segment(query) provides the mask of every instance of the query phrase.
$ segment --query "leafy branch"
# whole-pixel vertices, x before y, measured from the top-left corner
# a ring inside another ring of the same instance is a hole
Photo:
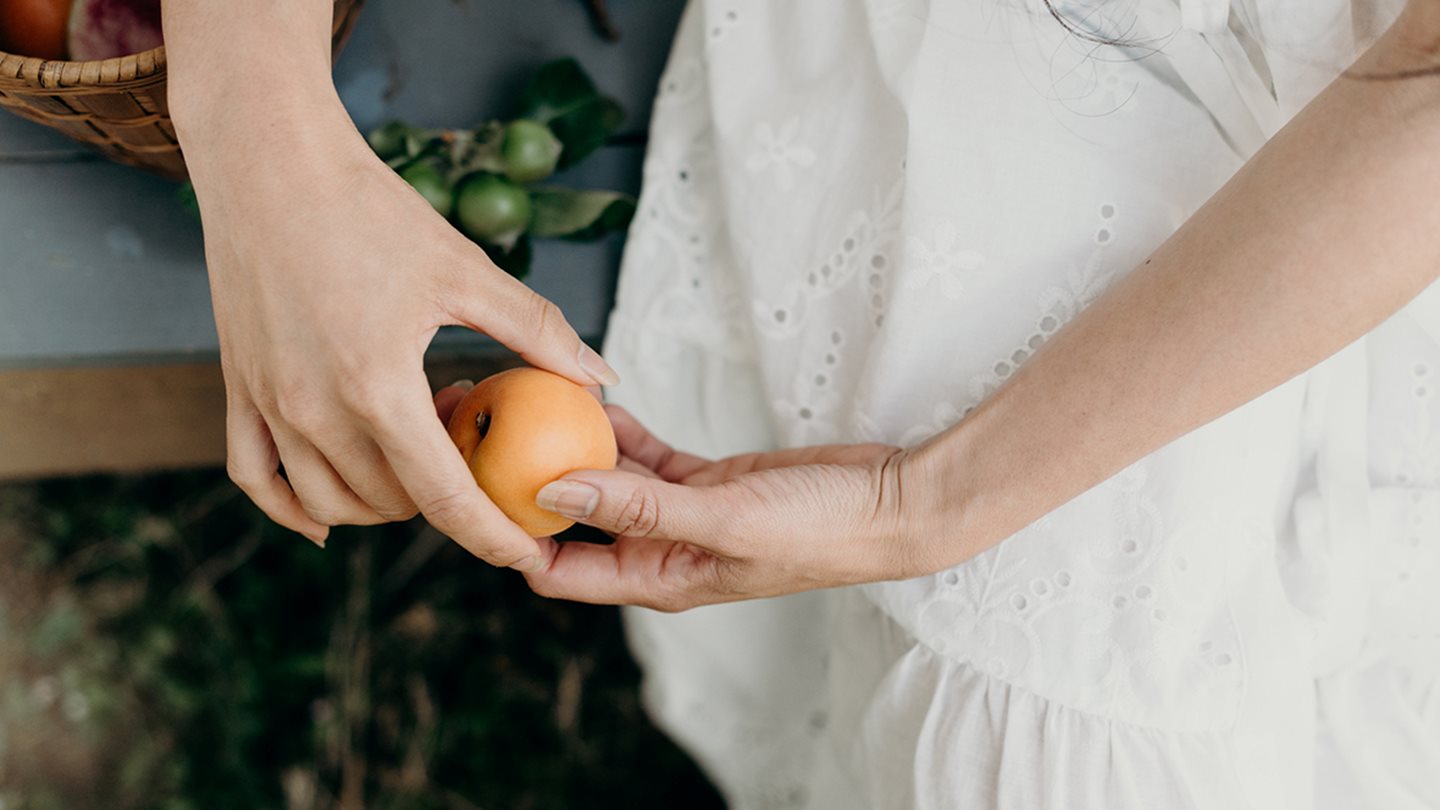
[[[602,94],[575,59],[560,59],[541,66],[521,96],[519,116],[509,122],[489,121],[471,129],[421,129],[396,120],[368,133],[370,146],[436,209],[479,245],[503,268],[520,278],[528,272],[532,255],[531,238],[559,238],[586,242],[627,227],[636,208],[633,198],[621,192],[534,185],[590,156],[617,132],[625,117],[617,101]]]

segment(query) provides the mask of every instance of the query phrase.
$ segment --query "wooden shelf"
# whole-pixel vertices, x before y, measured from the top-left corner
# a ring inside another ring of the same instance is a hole
[[[223,398],[200,228],[175,200],[175,184],[107,163],[38,125],[0,113],[0,478],[105,470],[132,470],[215,464],[223,460]],[[605,91],[619,97],[630,113],[631,134],[644,132],[649,106],[684,0],[611,3],[623,40],[611,46],[594,34],[579,0],[468,0],[464,3],[369,0],[351,43],[337,65],[336,82],[349,111],[363,129],[397,117],[424,125],[465,125],[510,113],[507,106],[535,66],[558,56],[577,56]],[[612,300],[621,239],[590,245],[539,243],[530,285],[559,305],[586,340],[599,341]],[[428,366],[444,382],[514,361],[492,341],[462,330],[446,329],[435,339]],[[638,191],[643,148],[631,145],[607,148],[556,182]]]

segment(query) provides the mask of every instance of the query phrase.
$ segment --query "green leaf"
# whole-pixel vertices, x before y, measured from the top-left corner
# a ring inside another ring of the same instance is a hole
[[[613,191],[577,190],[555,187],[532,189],[531,198],[533,210],[529,233],[536,237],[558,237],[579,241],[593,240],[613,231],[621,230],[628,226],[636,208],[634,199],[628,195]]]
[[[193,184],[187,181],[180,185],[176,192],[176,199],[180,204],[197,222],[201,220],[201,215],[197,197]]]
[[[573,58],[551,61],[540,68],[522,96],[522,110],[519,117],[547,124],[564,146],[558,164],[562,168],[573,165],[602,145],[623,123],[625,112],[615,100],[601,95],[590,78]]]
[[[558,165],[562,169],[577,163],[603,145],[620,127],[624,120],[624,111],[614,99],[597,97],[563,113],[548,122],[553,133],[563,146]]]
[[[521,235],[509,250],[497,245],[481,243],[481,247],[495,264],[517,279],[523,279],[530,271],[533,255],[531,241],[528,235]]]
[[[599,97],[596,86],[574,58],[565,58],[548,62],[540,67],[521,97],[521,114],[517,117],[530,119],[545,123]]]

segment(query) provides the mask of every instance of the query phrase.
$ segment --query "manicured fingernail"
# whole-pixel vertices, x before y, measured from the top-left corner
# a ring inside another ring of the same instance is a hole
[[[461,379],[451,383],[449,387],[460,388],[467,391],[473,389],[475,385],[473,381],[466,379]]]
[[[588,346],[582,345],[578,359],[579,366],[598,384],[604,386],[610,386],[617,385],[620,381],[619,375],[615,371],[596,351]]]
[[[535,503],[542,508],[575,519],[582,519],[591,515],[598,504],[600,493],[595,487],[576,481],[560,480],[551,483],[542,488],[537,495]]]
[[[534,573],[542,570],[545,566],[545,562],[543,558],[539,556],[532,556],[521,560],[510,566],[513,570],[517,570],[526,573]]]
[[[326,546],[326,536],[306,533],[304,536],[311,542],[321,549],[323,550]]]

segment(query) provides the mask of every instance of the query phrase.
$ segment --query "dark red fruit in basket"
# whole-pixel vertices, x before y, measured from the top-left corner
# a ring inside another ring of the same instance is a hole
[[[71,0],[0,0],[0,50],[24,56],[58,60],[65,58],[67,20],[71,10]]]
[[[162,44],[161,0],[74,0],[69,23],[69,46],[70,58],[76,60],[95,60],[123,56],[149,50]]]

